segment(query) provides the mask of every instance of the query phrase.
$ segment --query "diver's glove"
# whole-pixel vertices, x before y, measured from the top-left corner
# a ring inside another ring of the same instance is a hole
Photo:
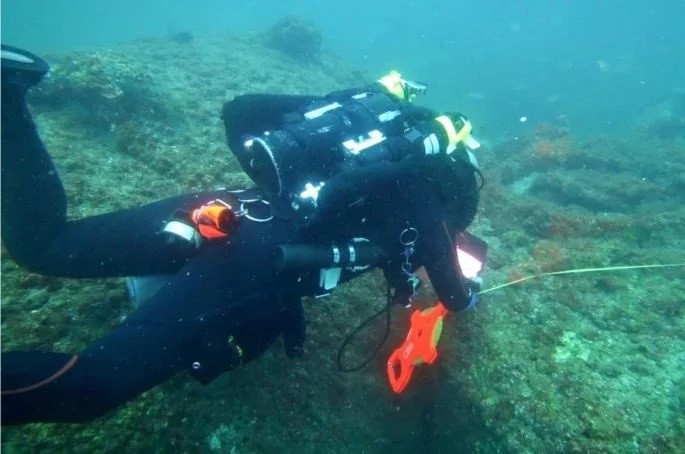
[[[482,282],[482,278],[478,277],[474,279],[468,278],[464,278],[464,283],[468,296],[466,309],[470,309],[474,308],[477,304],[479,300],[479,292],[481,288]]]
[[[404,79],[400,73],[394,70],[376,81],[390,94],[397,99],[411,102],[416,96],[426,93],[427,87],[425,84]]]
[[[467,285],[468,298],[467,303],[466,310],[475,308],[479,300],[478,290],[474,290],[470,287]]]

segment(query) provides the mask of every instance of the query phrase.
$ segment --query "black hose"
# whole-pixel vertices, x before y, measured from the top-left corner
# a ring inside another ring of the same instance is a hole
[[[343,372],[352,372],[360,370],[370,363],[384,344],[389,335],[391,319],[391,307],[392,303],[391,296],[391,290],[388,286],[387,295],[387,301],[385,306],[380,310],[366,319],[349,334],[345,338],[338,350],[336,357],[336,363],[339,370]],[[384,312],[386,313],[386,324],[385,331],[381,339],[368,357],[356,365],[347,367],[342,364],[342,357],[346,348],[349,344],[359,332]]]

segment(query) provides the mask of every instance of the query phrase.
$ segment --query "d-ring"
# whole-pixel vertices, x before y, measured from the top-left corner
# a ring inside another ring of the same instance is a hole
[[[409,246],[414,245],[418,238],[418,230],[412,227],[408,227],[403,230],[400,234],[399,239],[400,243],[404,246]]]
[[[249,206],[245,206],[249,203],[251,204],[254,203],[258,203],[266,205],[267,207],[270,205],[268,201],[261,199],[253,201],[247,202],[240,202],[240,211],[244,213],[244,217],[255,222],[267,222],[273,219],[273,215],[269,214],[268,216],[261,218],[250,214]]]

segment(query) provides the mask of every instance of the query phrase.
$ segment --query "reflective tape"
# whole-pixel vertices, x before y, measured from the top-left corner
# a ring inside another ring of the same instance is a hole
[[[353,245],[348,245],[349,261],[350,264],[354,264],[356,261],[356,250]]]
[[[169,233],[176,235],[192,243],[197,247],[201,244],[202,238],[194,227],[183,222],[174,220],[169,222],[164,226],[163,231]]]
[[[423,140],[424,151],[426,155],[438,154],[440,151],[439,143],[436,134],[432,133]]]
[[[395,110],[391,111],[387,111],[378,115],[378,119],[381,123],[385,123],[388,122],[401,115],[401,112],[398,110]]]
[[[329,104],[314,110],[305,113],[304,116],[307,119],[312,119],[317,118],[329,111],[342,107],[342,105],[336,102],[335,103]]]
[[[469,150],[467,150],[467,154],[470,162],[474,167],[479,168],[479,165],[476,156]]]
[[[469,135],[464,141],[465,146],[471,150],[475,150],[479,148],[480,148],[481,145],[479,141],[474,138],[473,136]]]
[[[352,139],[343,142],[343,146],[350,152],[355,155],[371,147],[380,143],[385,140],[385,136],[378,130],[373,130],[368,133],[368,136],[365,140],[360,138],[359,142]]]

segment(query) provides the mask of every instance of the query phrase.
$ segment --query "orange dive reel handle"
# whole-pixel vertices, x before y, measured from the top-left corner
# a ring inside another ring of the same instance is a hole
[[[432,364],[438,356],[436,346],[442,331],[443,318],[447,314],[447,310],[439,301],[436,306],[428,308],[422,311],[416,310],[412,313],[410,330],[403,344],[392,353],[387,362],[387,371],[390,384],[394,392],[399,394],[405,389],[411,378],[415,366],[425,363]]]

